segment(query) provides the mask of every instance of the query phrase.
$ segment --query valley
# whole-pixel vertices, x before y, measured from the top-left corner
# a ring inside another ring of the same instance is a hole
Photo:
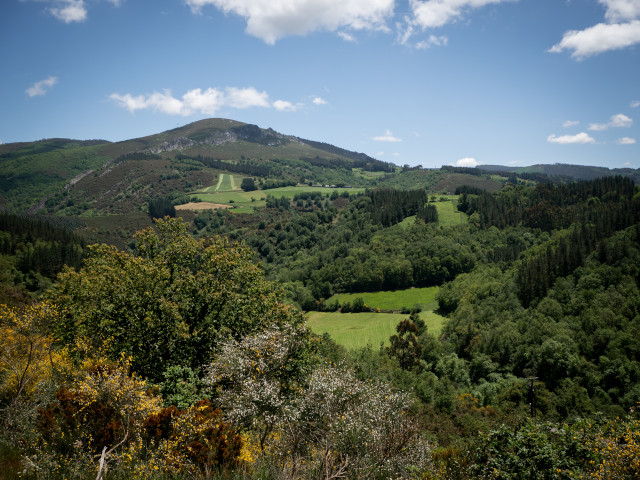
[[[7,344],[0,352],[0,406],[8,414],[0,444],[0,465],[24,464],[23,455],[54,455],[56,468],[93,472],[98,437],[126,445],[112,464],[123,477],[152,461],[166,472],[180,464],[178,476],[206,464],[181,445],[203,440],[186,420],[208,425],[207,455],[232,452],[214,465],[222,479],[254,467],[279,471],[277,465],[308,462],[303,478],[321,463],[318,447],[332,448],[341,459],[356,458],[364,472],[371,468],[404,478],[514,478],[534,464],[537,478],[595,478],[596,472],[624,469],[639,457],[637,407],[640,394],[640,193],[635,181],[639,172],[561,165],[521,169],[399,166],[336,147],[229,120],[208,119],[144,138],[115,143],[58,139],[0,146],[0,327]],[[388,451],[373,452],[374,437],[397,439]],[[81,416],[84,411],[106,412],[106,425]],[[339,398],[332,408],[351,422],[314,408]],[[68,466],[66,451],[80,457],[79,467]],[[614,457],[596,448],[604,442],[617,449]],[[175,464],[164,462],[161,449],[171,449]],[[33,448],[20,446],[19,437],[29,438]],[[175,429],[168,438],[161,428]]]

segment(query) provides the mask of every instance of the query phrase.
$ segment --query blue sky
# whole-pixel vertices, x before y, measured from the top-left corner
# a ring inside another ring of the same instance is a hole
[[[204,118],[221,116],[358,151],[392,163],[438,167],[446,165],[565,163],[640,168],[640,0],[97,0],[3,0],[0,6],[0,141],[5,143],[55,137],[117,141],[148,135]]]

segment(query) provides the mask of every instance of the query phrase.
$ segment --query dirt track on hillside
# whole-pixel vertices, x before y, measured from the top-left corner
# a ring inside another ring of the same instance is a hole
[[[232,206],[223,204],[212,203],[208,202],[194,202],[186,204],[180,205],[175,206],[176,210],[205,210],[214,209],[212,210],[221,209],[227,209],[232,208]]]

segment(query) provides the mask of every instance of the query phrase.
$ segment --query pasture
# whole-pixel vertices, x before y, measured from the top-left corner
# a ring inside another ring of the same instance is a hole
[[[467,223],[468,219],[465,214],[457,210],[458,199],[457,196],[446,196],[452,200],[450,201],[440,201],[434,202],[438,212],[438,223],[445,226],[458,225]]]
[[[349,349],[363,348],[370,344],[373,348],[378,347],[382,341],[388,347],[390,336],[395,334],[397,324],[409,316],[409,314],[368,312],[359,313],[319,312],[309,312],[308,317],[308,324],[312,331],[317,334],[327,333],[338,343]],[[367,306],[374,309],[389,310],[400,310],[404,307],[410,308],[415,305],[419,305],[422,309],[419,315],[426,325],[428,332],[438,337],[441,333],[445,319],[433,311],[438,307],[435,297],[440,287],[427,287],[425,288],[413,288],[405,290],[334,295],[327,300],[328,304],[336,300],[341,303],[348,302],[352,303],[355,298],[361,297]]]
[[[412,288],[404,290],[357,293],[346,293],[333,295],[325,303],[330,304],[337,300],[340,303],[348,302],[352,303],[355,298],[361,297],[366,305],[373,309],[378,308],[384,310],[400,310],[405,307],[410,308],[418,304],[422,310],[433,310],[437,308],[437,304],[435,297],[440,287],[425,287],[423,288]]]
[[[332,312],[310,312],[307,316],[307,324],[313,332],[320,335],[328,333],[335,342],[350,350],[363,348],[369,345],[376,350],[382,344],[389,347],[389,337],[394,334],[397,324],[408,316],[407,315],[397,314],[361,313],[348,313],[344,314]]]
[[[251,213],[257,208],[266,206],[266,196],[271,195],[278,198],[283,197],[293,199],[296,194],[307,192],[321,192],[323,195],[330,196],[335,189],[339,194],[346,191],[352,194],[364,192],[364,188],[333,188],[302,186],[293,186],[283,187],[266,190],[258,190],[247,192],[234,188],[241,183],[243,176],[227,174],[220,174],[217,184],[189,194],[195,196],[199,201],[226,205],[226,208],[233,207],[232,212],[239,213]]]
[[[328,333],[335,342],[350,350],[363,348],[369,345],[373,348],[378,348],[382,342],[386,348],[389,344],[389,338],[396,333],[396,327],[398,323],[407,318],[409,314],[396,314],[369,312],[355,313],[322,312],[308,312],[307,317],[307,324],[314,333],[320,335]],[[437,337],[441,335],[444,318],[431,311],[422,311],[419,316],[427,326],[427,331]]]

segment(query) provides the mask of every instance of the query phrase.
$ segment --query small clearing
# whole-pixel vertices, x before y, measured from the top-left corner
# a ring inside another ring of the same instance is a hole
[[[229,205],[207,202],[192,202],[187,204],[179,205],[175,206],[176,210],[193,210],[191,211],[206,210],[229,209],[233,207]]]

